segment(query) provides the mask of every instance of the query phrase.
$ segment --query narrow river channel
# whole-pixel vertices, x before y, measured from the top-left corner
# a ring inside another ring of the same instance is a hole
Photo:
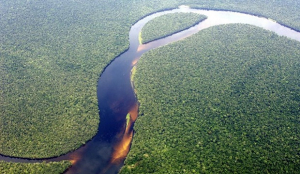
[[[131,70],[143,53],[156,48],[172,43],[190,36],[206,28],[218,25],[238,23],[254,25],[298,41],[300,41],[300,33],[283,26],[272,20],[246,14],[234,12],[206,10],[192,9],[185,7],[177,9],[154,13],[140,20],[132,26],[129,35],[130,46],[128,50],[119,56],[104,70],[99,79],[97,93],[101,121],[99,125],[98,132],[94,138],[77,150],[62,156],[48,159],[28,159],[0,156],[0,160],[16,162],[39,162],[44,161],[48,162],[53,161],[70,160],[73,166],[65,172],[69,174],[76,173],[84,174],[89,173],[118,173],[123,164],[129,150],[133,136],[133,126],[138,114],[138,105],[134,90],[130,80]],[[191,12],[206,15],[207,19],[188,29],[167,37],[145,44],[139,44],[139,35],[143,27],[146,23],[159,16],[172,13],[177,13],[179,12]]]

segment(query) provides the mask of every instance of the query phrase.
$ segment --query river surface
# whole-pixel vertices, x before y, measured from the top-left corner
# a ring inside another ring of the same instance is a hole
[[[72,166],[65,172],[69,174],[76,173],[81,174],[92,173],[117,173],[123,165],[125,159],[129,151],[132,139],[134,133],[133,126],[138,114],[138,105],[132,84],[130,80],[131,70],[143,53],[156,48],[181,40],[209,27],[225,24],[230,24],[237,23],[254,25],[287,37],[295,40],[300,41],[300,33],[279,24],[272,20],[246,14],[234,12],[192,9],[185,7],[177,9],[154,13],[140,20],[132,26],[129,34],[130,48],[119,56],[109,65],[108,65],[99,78],[97,92],[99,111],[100,109],[100,121],[98,132],[95,137],[79,149],[62,156],[48,159],[25,159],[12,157],[0,156],[0,160],[15,162],[39,162],[44,161],[48,162],[52,161],[71,160]],[[139,35],[143,27],[146,23],[159,16],[172,13],[177,13],[179,12],[191,12],[206,15],[207,19],[188,29],[164,38],[144,44],[139,44]],[[130,117],[125,118],[129,112]]]

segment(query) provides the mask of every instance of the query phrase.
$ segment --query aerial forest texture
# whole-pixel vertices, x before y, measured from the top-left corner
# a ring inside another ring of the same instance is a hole
[[[213,27],[202,31],[189,38],[149,52],[144,55],[138,63],[134,80],[135,87],[140,105],[140,116],[135,124],[136,133],[134,137],[131,150],[126,160],[126,164],[121,173],[263,173],[296,173],[300,170],[299,141],[300,88],[299,84],[300,68],[300,43],[250,25],[233,24]]]
[[[141,34],[142,43],[144,44],[160,38],[166,37],[180,31],[184,30],[193,26],[206,19],[206,16],[198,14],[192,13],[177,13],[173,14],[169,14],[158,17],[154,20],[148,22],[143,28]]]
[[[63,173],[66,169],[66,168],[70,166],[69,162],[65,161],[61,162],[43,163],[19,163],[1,162],[0,160],[0,173],[3,174],[21,174],[25,173],[34,174],[56,174]]]
[[[136,133],[130,154],[122,172],[164,172],[172,165],[174,172],[190,172],[196,171],[219,172],[221,168],[231,171],[259,171],[264,172],[283,171],[296,172],[299,168],[299,43],[251,26],[227,25],[208,29],[183,41],[152,51],[141,59],[134,79],[141,105],[139,118],[135,125]],[[300,31],[300,3],[295,0],[282,0],[274,1],[260,0],[252,1],[228,0],[224,1],[210,0],[151,0],[67,0],[63,1],[55,0],[38,1],[34,0],[1,0],[0,6],[0,154],[10,156],[32,158],[47,158],[67,153],[81,146],[96,134],[99,121],[96,91],[98,78],[106,66],[118,55],[129,47],[128,36],[131,25],[148,14],[168,8],[176,8],[182,4],[197,8],[231,10],[263,16]],[[15,164],[0,161],[0,172],[11,173],[43,173],[42,170],[49,173],[62,173],[70,164],[66,162],[43,164]],[[159,74],[153,74],[153,83],[148,79],[154,72],[163,72]],[[188,157],[188,165],[180,157]],[[256,168],[250,165],[260,163]],[[198,51],[190,51],[193,47]]]

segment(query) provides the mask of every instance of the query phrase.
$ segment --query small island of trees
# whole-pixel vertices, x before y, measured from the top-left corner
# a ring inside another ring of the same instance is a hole
[[[177,13],[173,14],[169,14],[165,15],[159,17],[154,20],[149,21],[143,28],[141,33],[142,43],[144,44],[173,34],[191,27],[206,19],[206,16],[198,14],[192,13]]]

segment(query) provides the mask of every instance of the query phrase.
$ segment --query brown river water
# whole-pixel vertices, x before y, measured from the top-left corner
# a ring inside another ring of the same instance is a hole
[[[163,11],[152,14],[143,18],[133,25],[129,33],[129,39],[130,45],[129,49],[114,59],[112,63],[108,65],[99,78],[97,92],[99,111],[100,109],[100,122],[97,134],[92,139],[79,149],[61,156],[47,159],[28,159],[4,156],[0,156],[0,160],[14,162],[25,162],[29,163],[46,161],[47,162],[53,161],[70,160],[73,164],[65,173],[70,174],[74,173],[83,174],[117,173],[123,165],[125,159],[130,149],[131,143],[134,133],[134,123],[138,116],[138,104],[130,78],[131,74],[131,70],[136,64],[142,54],[150,50],[181,40],[209,27],[225,24],[231,24],[235,23],[248,24],[272,31],[279,35],[288,37],[288,38],[300,41],[300,33],[291,29],[281,25],[272,20],[264,18],[236,12],[193,9],[182,7],[178,9]],[[190,28],[167,37],[144,44],[139,44],[139,35],[143,27],[146,23],[159,16],[172,13],[177,13],[179,12],[191,12],[206,15],[207,19]],[[126,119],[128,112],[130,116]]]

